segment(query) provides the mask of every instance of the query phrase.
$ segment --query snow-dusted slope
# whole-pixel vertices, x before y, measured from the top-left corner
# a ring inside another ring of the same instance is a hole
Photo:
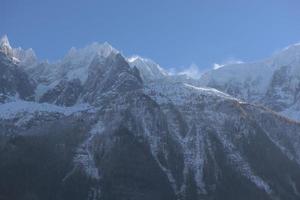
[[[35,84],[34,84],[33,80],[30,79],[24,70],[17,65],[15,63],[13,58],[7,55],[0,51],[0,103],[3,102],[10,101],[8,100],[17,98],[24,99],[33,99],[34,93]]]
[[[13,53],[12,51],[12,47],[10,45],[7,35],[4,35],[0,40],[0,48],[1,52],[9,56],[13,56],[12,53]]]
[[[159,104],[167,117],[169,129],[178,141],[183,149],[184,165],[184,169],[183,173],[186,181],[188,180],[188,171],[191,170],[196,177],[196,183],[199,193],[206,193],[208,188],[205,185],[205,176],[204,172],[206,167],[208,157],[214,155],[211,138],[213,134],[217,138],[223,147],[228,157],[229,162],[236,166],[236,170],[259,188],[270,194],[273,193],[272,189],[267,180],[257,174],[256,170],[252,168],[253,164],[249,163],[249,158],[244,157],[245,150],[242,150],[239,143],[243,140],[250,142],[250,137],[256,137],[261,134],[266,134],[272,142],[273,142],[292,160],[296,160],[300,165],[300,138],[298,133],[300,130],[294,122],[288,125],[289,122],[269,111],[261,108],[256,109],[251,105],[211,88],[200,88],[184,83],[177,83],[177,84],[162,82],[157,82],[149,85],[144,91]],[[287,124],[280,128],[276,128],[272,127],[272,123],[280,125],[282,119]],[[283,130],[291,143],[285,143],[281,136]],[[184,190],[187,183],[184,183],[178,190]],[[252,114],[252,109],[255,109],[254,114]],[[265,132],[261,133],[262,128]],[[269,118],[271,114],[273,117]],[[223,169],[216,169],[217,171]]]
[[[146,58],[143,58],[139,56],[133,56],[127,59],[131,67],[135,67],[140,71],[141,77],[143,80],[147,82],[148,81],[162,79],[167,77],[168,76],[167,72],[158,65],[158,64],[151,60]]]
[[[185,74],[180,73],[178,74],[171,73],[164,69],[158,64],[156,63],[152,60],[147,58],[143,58],[139,56],[132,56],[126,59],[132,68],[135,67],[139,70],[140,75],[142,79],[146,85],[152,82],[161,81],[165,81],[168,83],[172,82],[176,84],[177,83],[185,83],[197,86],[199,86],[199,80],[197,80]]]
[[[83,49],[73,49],[60,61],[53,64],[44,62],[28,66],[16,65],[10,54],[3,50],[1,59],[9,73],[13,69],[23,67],[38,86],[35,91],[37,97],[30,102],[18,99],[0,104],[0,196],[9,199],[84,199],[91,200],[124,199],[190,200],[215,199],[272,200],[285,199],[298,200],[300,196],[300,124],[281,116],[266,108],[250,104],[233,96],[210,87],[199,87],[198,82],[181,76],[171,75],[167,73],[151,60],[138,57],[126,58],[108,44],[99,45],[95,43]],[[241,90],[240,95],[254,94],[253,101],[262,93],[270,94],[264,101],[271,101],[273,92],[266,82],[271,81],[274,90],[281,91],[282,100],[291,98],[285,92],[294,87],[294,81],[282,87],[281,82],[287,83],[285,74],[296,72],[293,68],[276,66],[269,60],[259,64],[249,64],[246,73],[240,65],[231,66],[217,75],[206,76],[205,84],[210,84],[210,76],[220,77],[220,85],[226,84],[227,79],[233,80],[232,85],[243,82],[245,77],[249,91]],[[257,76],[256,70],[275,73],[267,80],[262,76]],[[13,85],[11,79],[3,79],[8,86]],[[18,94],[18,87],[13,87],[12,94]],[[282,106],[280,101],[271,105]],[[231,75],[238,71],[240,75]],[[11,76],[16,80],[20,76]],[[278,59],[283,63],[285,59]]]
[[[78,96],[81,89],[87,80],[90,72],[89,71],[90,66],[97,60],[97,62],[104,62],[109,56],[113,55],[117,55],[119,52],[107,43],[101,44],[97,43],[93,43],[81,49],[71,48],[69,52],[66,54],[62,60],[52,63],[44,62],[40,62],[36,65],[25,68],[28,73],[31,77],[37,81],[36,99],[44,102],[49,100],[49,95],[52,95],[52,99],[48,102],[53,102],[57,101],[53,95],[60,95],[61,91],[68,86],[69,87],[66,95],[71,95],[76,97],[77,98],[72,98],[74,102],[72,104],[76,102]],[[70,103],[62,102],[58,104],[70,105]],[[72,91],[71,94],[68,91]]]
[[[93,43],[81,49],[77,49],[74,47],[70,49],[68,53],[64,57],[64,58],[56,62],[52,63],[47,62],[43,61],[39,62],[34,65],[30,65],[24,66],[25,70],[31,75],[31,77],[37,80],[44,86],[48,86],[54,82],[58,82],[63,79],[69,80],[78,79],[83,83],[86,81],[88,74],[88,68],[91,63],[96,56],[100,57],[104,59],[111,54],[116,54],[119,52],[112,47],[112,46],[107,43],[101,44],[97,43]]]
[[[290,46],[275,54],[271,57],[265,60],[257,62],[226,65],[218,69],[212,70],[203,75],[200,80],[201,84],[206,86],[213,87],[237,97],[253,103],[262,104],[289,117],[295,119],[299,119],[300,113],[298,107],[300,99],[299,97],[300,85],[300,44],[296,44]]]
[[[24,66],[30,66],[34,65],[37,61],[37,58],[34,51],[31,49],[24,50],[20,47],[16,48],[12,48],[9,42],[7,35],[4,35],[0,40],[0,52],[4,53],[5,54],[9,57],[11,57],[14,62]]]
[[[76,78],[80,79],[83,84],[87,78],[88,74],[88,68],[90,64],[95,57],[96,56],[98,56],[104,59],[113,53],[116,54],[119,52],[111,46],[111,45],[107,43],[101,44],[97,43],[93,43],[89,45],[82,49],[71,48],[69,52],[67,54],[58,64],[58,72],[61,76],[65,77],[69,80]]]
[[[63,114],[67,116],[73,114],[73,113],[88,110],[92,108],[87,104],[83,104],[77,105],[73,107],[62,107],[51,104],[43,103],[39,103],[27,101],[17,100],[18,101],[14,101],[3,104],[0,104],[0,118],[3,119],[11,119],[22,116],[23,115],[32,115],[36,113],[42,112],[49,113],[58,113]]]

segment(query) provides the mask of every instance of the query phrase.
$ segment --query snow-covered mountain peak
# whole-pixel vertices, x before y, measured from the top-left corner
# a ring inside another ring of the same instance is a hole
[[[237,61],[228,63],[223,65],[215,64],[215,68],[202,76],[202,82],[206,79],[207,74],[220,74],[218,78],[214,77],[218,79],[218,81],[223,81],[227,82],[230,78],[231,81],[242,81],[250,79],[253,79],[253,76],[257,77],[258,76],[269,77],[274,71],[280,67],[285,66],[300,66],[300,43],[297,43],[290,45],[275,53],[271,56],[269,58],[257,61],[251,62],[245,62]]]
[[[118,54],[118,50],[117,50],[110,45],[110,44],[106,42],[102,44],[95,42],[83,48],[80,48],[78,49],[74,47],[72,47],[64,58],[63,61],[81,62],[86,60],[86,61],[90,62],[96,55],[101,55],[99,56],[107,57],[112,53]]]
[[[288,51],[295,48],[300,48],[300,42],[296,43],[295,43],[288,46],[282,49],[282,51]]]
[[[151,65],[155,66],[154,65],[158,67],[159,69],[163,70],[157,63],[152,60],[148,58],[144,58],[140,56],[136,55],[132,56],[127,59],[128,61],[129,62],[135,64],[142,63],[146,65]]]
[[[36,55],[33,49],[31,48],[25,50],[20,47],[16,48],[13,48],[13,56],[18,59],[21,65],[23,66],[30,67],[37,63],[38,60]]]
[[[289,117],[293,117],[294,119],[298,119],[299,113],[298,104],[299,106],[300,60],[300,44],[298,43],[289,46],[275,53],[268,58],[261,61],[247,63],[233,64],[223,66],[220,68],[212,70],[201,76],[200,84],[205,86],[212,87],[230,94],[231,95],[250,102],[262,104],[276,111],[284,114]]]
[[[26,50],[22,49],[21,47],[15,48],[11,47],[9,40],[6,34],[0,40],[0,52],[2,52],[6,55],[13,60],[14,63],[17,63],[23,65],[30,66],[36,63],[37,59],[35,52],[31,48]]]
[[[75,199],[133,199],[182,200],[219,199],[256,199],[273,200],[281,199],[300,200],[300,124],[282,117],[267,109],[247,102],[255,98],[262,102],[274,102],[271,108],[281,106],[289,116],[299,116],[300,104],[294,104],[290,107],[283,107],[292,100],[299,100],[300,84],[297,73],[291,73],[290,66],[284,66],[273,74],[268,73],[274,66],[268,61],[230,65],[206,74],[209,85],[202,85],[188,77],[189,73],[168,74],[156,63],[151,60],[137,56],[126,58],[107,43],[102,44],[94,43],[82,49],[72,48],[63,60],[53,63],[38,63],[30,68],[18,66],[7,56],[0,51],[0,157],[2,164],[0,170],[0,190],[6,192],[1,195],[6,199],[56,199]],[[39,180],[39,184],[27,185],[35,180]],[[33,50],[28,50],[27,56],[34,55]],[[29,172],[24,176],[14,176],[24,172]],[[24,52],[20,47],[13,52]],[[270,76],[270,80],[266,82],[266,76]],[[245,101],[237,99],[240,95]],[[79,185],[74,191],[73,185]],[[269,86],[263,91],[263,86]],[[8,185],[6,180],[11,180]]]
[[[269,59],[268,60],[272,65],[276,67],[289,66],[299,66],[300,64],[300,43],[296,43],[296,44],[289,45],[289,46],[280,51],[276,53]]]
[[[7,55],[12,56],[12,47],[10,45],[7,35],[4,35],[0,40],[0,51]]]
[[[152,60],[147,58],[143,58],[139,56],[135,55],[136,56],[129,57],[127,60],[131,67],[135,67],[140,71],[142,79],[145,81],[147,81],[164,78],[164,77],[168,76],[168,74],[164,69],[160,67],[160,65],[156,63]]]
[[[135,55],[130,57],[129,56],[128,61],[131,62],[129,63],[134,62],[138,60],[146,60],[146,58],[143,58],[137,55]]]
[[[259,90],[265,90],[269,82],[274,71],[283,66],[292,66],[298,68],[300,65],[300,42],[289,46],[274,54],[270,57],[266,59],[259,61],[244,63],[245,62],[237,63],[227,64],[206,73],[201,77],[201,83],[205,85],[209,82],[216,82],[220,84],[224,84],[230,82],[240,83],[245,81],[258,82]]]
[[[11,48],[7,35],[5,35],[1,37],[0,42],[0,46],[3,47],[3,46],[10,47]]]
[[[83,48],[78,48],[72,47],[64,57],[64,58],[56,63],[52,64],[51,67],[50,72],[46,71],[46,74],[51,74],[51,81],[56,81],[66,77],[69,80],[79,78],[83,84],[87,78],[88,74],[88,67],[96,57],[104,60],[112,54],[117,54],[120,52],[114,48],[108,43],[106,42],[102,44],[95,42]]]

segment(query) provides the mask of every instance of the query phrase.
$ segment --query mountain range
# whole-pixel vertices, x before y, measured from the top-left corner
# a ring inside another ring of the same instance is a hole
[[[61,60],[51,63],[39,60],[32,49],[12,48],[5,35],[0,42],[0,200],[22,199],[29,200],[77,200],[203,200],[230,200],[234,199],[253,200],[296,200],[300,198],[300,45],[292,45],[269,58],[259,62],[233,64],[209,71],[197,79],[178,74],[172,75],[152,60],[138,56],[126,57],[107,43],[102,44],[94,43],[82,49],[72,48]]]

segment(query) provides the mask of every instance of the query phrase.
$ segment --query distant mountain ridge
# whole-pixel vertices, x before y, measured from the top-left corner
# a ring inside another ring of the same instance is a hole
[[[296,120],[300,120],[300,60],[300,44],[294,44],[273,55],[269,58],[262,61],[250,63],[240,63],[238,64],[226,65],[218,69],[207,72],[200,79],[200,84],[218,89],[236,97],[252,103],[260,104],[265,106],[286,116]]]
[[[156,63],[148,59],[138,57],[126,58],[107,43],[103,44],[95,43],[82,49],[73,49],[61,60],[54,63],[42,62],[37,59],[33,62],[25,62],[16,54],[6,38],[3,43],[0,54],[0,71],[5,71],[0,78],[0,93],[4,97],[0,104],[0,199],[84,200],[118,200],[122,199],[141,200],[203,200],[229,200],[233,199],[254,200],[272,200],[285,199],[298,200],[300,196],[300,123],[289,119],[267,108],[249,103],[241,96],[228,94],[214,88],[208,87],[221,71],[209,72],[204,79],[196,80],[180,75],[170,75]],[[287,81],[285,74],[294,74],[284,68],[277,76],[270,74],[274,90]],[[254,90],[248,93],[260,94],[260,80],[255,84],[250,80]],[[229,72],[229,78],[224,81],[232,80]],[[245,87],[238,91],[244,92]]]

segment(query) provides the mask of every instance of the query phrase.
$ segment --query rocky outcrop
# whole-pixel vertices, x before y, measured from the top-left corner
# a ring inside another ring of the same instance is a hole
[[[39,102],[45,102],[63,106],[73,106],[77,101],[83,89],[81,83],[79,79],[75,79],[70,81],[64,80],[60,81],[54,88],[48,90],[39,100]]]
[[[0,102],[4,102],[10,99],[18,98],[26,100],[30,100],[34,98],[34,93],[35,85],[33,81],[29,79],[28,75],[19,67],[15,64],[13,62],[11,58],[0,52]]]

